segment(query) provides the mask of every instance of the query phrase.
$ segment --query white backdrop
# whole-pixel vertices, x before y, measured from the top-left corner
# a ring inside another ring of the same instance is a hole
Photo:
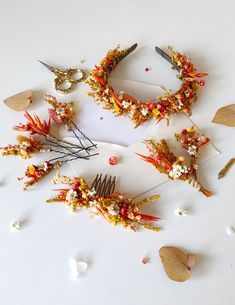
[[[190,55],[200,72],[208,72],[207,85],[200,93],[198,102],[194,105],[192,120],[209,135],[222,154],[204,164],[200,172],[206,185],[215,191],[215,197],[207,199],[193,189],[179,182],[163,185],[156,190],[162,195],[153,212],[163,219],[160,224],[163,230],[159,233],[144,231],[135,234],[120,227],[114,228],[101,219],[89,220],[86,210],[72,215],[63,205],[45,206],[42,202],[52,194],[48,179],[29,193],[23,193],[16,178],[22,175],[27,163],[18,159],[0,158],[0,305],[104,305],[108,304],[117,305],[143,304],[178,305],[210,305],[235,304],[234,280],[235,256],[235,237],[227,236],[225,230],[226,225],[235,225],[234,210],[234,170],[223,180],[217,181],[217,174],[231,156],[235,156],[234,129],[212,124],[211,120],[218,107],[235,102],[235,68],[234,1],[201,1],[118,0],[83,1],[79,0],[58,1],[0,0],[0,36],[1,40],[0,59],[0,100],[25,89],[33,89],[35,93],[31,110],[46,116],[46,106],[41,99],[44,93],[55,94],[52,84],[52,75],[38,63],[37,58],[62,68],[80,66],[89,71],[104,55],[107,49],[115,47],[119,42],[124,48],[138,41],[139,49],[115,70],[112,76],[163,85],[174,90],[179,85],[169,66],[154,53],[154,45],[164,48],[169,45]],[[133,131],[129,122],[122,118],[114,119],[109,112],[104,111],[85,95],[87,88],[82,83],[76,92],[65,97],[76,100],[81,111],[78,124],[95,140],[107,140],[121,144],[132,144],[134,139],[144,139],[143,128]],[[197,255],[197,262],[190,281],[183,283],[172,282],[165,275],[157,253],[159,248],[165,244],[178,246]],[[14,112],[0,103],[0,122],[1,146],[14,141],[16,135],[9,127],[22,120],[22,114]],[[74,283],[69,280],[67,261],[72,255],[90,261],[88,274]],[[26,221],[22,231],[15,234],[7,229],[12,218]],[[179,206],[187,207],[190,216],[183,218],[175,218],[174,211]],[[150,264],[144,266],[140,261],[145,254],[150,257]],[[144,67],[152,67],[148,73],[144,71]],[[80,65],[82,58],[86,63]]]

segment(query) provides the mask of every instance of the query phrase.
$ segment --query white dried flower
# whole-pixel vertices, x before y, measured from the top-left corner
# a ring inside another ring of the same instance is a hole
[[[44,165],[43,170],[46,172],[48,169],[48,162],[44,162],[43,167]]]
[[[197,152],[197,147],[193,145],[189,147],[187,151],[189,155],[195,156]]]
[[[12,231],[16,232],[21,230],[21,225],[20,221],[14,220],[13,219],[10,223],[9,227],[11,231]]]
[[[183,104],[184,105],[181,100],[182,99],[178,99],[178,109],[182,109]]]
[[[73,280],[77,280],[79,277],[87,272],[88,264],[88,263],[84,261],[80,261],[74,258],[71,258],[68,263],[70,271],[69,274],[70,279]]]
[[[225,230],[226,228],[226,233],[229,235],[234,235],[235,234],[235,230],[234,227],[233,227],[229,225],[229,226],[226,227]]]
[[[69,201],[71,201],[75,200],[78,196],[77,192],[72,189],[71,189],[67,192],[66,196],[66,200]]]
[[[146,108],[142,108],[141,111],[142,115],[145,116],[149,113],[149,110]]]
[[[178,164],[173,164],[172,170],[169,171],[169,176],[173,178],[175,180],[179,178],[182,174],[187,173],[188,173],[189,170],[188,170],[187,166],[183,165],[185,166],[182,166]]]
[[[92,197],[96,194],[96,190],[93,188],[92,190],[87,192],[87,195],[91,197]]]
[[[122,106],[125,110],[126,109],[131,105],[131,103],[124,100],[122,102]]]
[[[182,208],[177,208],[175,211],[175,215],[178,216],[183,216],[183,217],[187,216],[187,210]]]

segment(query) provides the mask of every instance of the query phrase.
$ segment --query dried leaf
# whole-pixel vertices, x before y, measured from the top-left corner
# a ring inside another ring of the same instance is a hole
[[[195,264],[195,256],[192,254],[186,254],[182,251],[175,247],[167,246],[163,246],[165,247],[160,248],[159,253],[165,271],[169,278],[175,281],[182,282],[186,281],[187,280],[191,277],[191,272],[190,268]]]
[[[220,124],[231,127],[235,127],[235,104],[233,104],[221,108],[217,110],[217,111],[212,121],[214,123]]]
[[[195,264],[196,263],[196,259],[195,255],[191,254],[188,254],[187,257],[187,264],[188,268],[192,268]]]
[[[31,103],[32,101],[32,94],[33,94],[32,90],[26,90],[8,98],[3,101],[8,107],[16,111],[23,111],[27,109]]]

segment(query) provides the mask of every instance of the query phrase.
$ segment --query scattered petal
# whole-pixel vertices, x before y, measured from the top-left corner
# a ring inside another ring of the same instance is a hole
[[[16,232],[21,230],[21,225],[20,221],[14,220],[10,222],[10,226],[9,226],[11,231],[12,231]]]
[[[233,227],[229,225],[226,227],[226,233],[231,236],[235,234],[235,231],[234,227]]]
[[[87,272],[88,266],[87,262],[82,261],[78,261],[78,271],[80,274],[85,273]]]
[[[187,216],[187,210],[182,208],[177,208],[175,211],[175,215],[178,216]]]
[[[73,280],[77,280],[79,277],[87,272],[88,264],[87,262],[82,261],[78,261],[78,260],[74,258],[70,258],[68,263],[70,271],[69,274],[70,279]]]
[[[142,262],[144,265],[149,263],[149,258],[148,257],[144,257],[142,260]]]
[[[118,163],[118,158],[115,156],[111,156],[109,159],[109,164],[112,165],[117,165]]]

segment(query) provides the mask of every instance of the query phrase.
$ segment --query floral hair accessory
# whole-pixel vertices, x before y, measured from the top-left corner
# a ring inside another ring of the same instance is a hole
[[[166,118],[168,125],[171,114],[183,112],[191,116],[191,106],[197,99],[197,91],[199,87],[205,85],[205,80],[199,80],[199,78],[209,75],[205,73],[197,73],[194,65],[186,55],[176,52],[169,46],[170,56],[160,49],[156,47],[155,51],[172,64],[173,66],[179,73],[177,77],[182,83],[180,89],[173,93],[166,93],[162,96],[157,97],[151,100],[141,101],[138,100],[126,92],[122,92],[117,93],[114,89],[108,82],[109,75],[116,66],[122,60],[136,48],[138,44],[134,44],[132,47],[122,50],[118,47],[108,52],[105,57],[95,69],[91,73],[89,78],[87,81],[91,89],[89,95],[93,97],[97,103],[103,103],[104,109],[111,110],[116,116],[127,115],[134,123],[135,127],[137,127],[149,119],[154,118],[158,122],[164,118]]]
[[[91,145],[91,147],[96,147],[96,143],[95,145],[78,127],[75,123],[74,124],[73,118],[75,114],[75,109],[74,102],[58,102],[56,98],[53,96],[49,95],[45,95],[44,99],[45,99],[46,102],[50,104],[53,108],[48,110],[50,118],[54,121],[59,124],[65,124],[65,126],[68,130],[72,132],[75,137],[77,138],[81,145],[85,148],[81,141],[79,135],[78,137],[77,132],[88,141]]]
[[[190,166],[188,166],[184,157],[180,156],[176,156],[171,152],[167,143],[163,138],[159,143],[155,143],[151,140],[146,140],[145,143],[147,147],[151,154],[148,156],[138,154],[143,160],[150,163],[155,166],[158,171],[167,175],[170,180],[181,180],[187,182],[205,195],[205,196],[209,197],[213,194],[204,188],[197,180],[197,171],[198,167],[197,162],[199,148],[207,143],[208,143],[209,139],[199,134],[193,127],[186,129],[182,130],[181,134],[177,134],[175,135],[177,142],[178,140],[187,151],[190,157],[191,162]]]
[[[67,177],[58,173],[52,181],[53,184],[65,184],[67,188],[58,189],[59,194],[53,198],[47,200],[47,203],[60,202],[71,207],[73,211],[75,211],[81,208],[86,208],[90,210],[92,214],[97,214],[102,216],[102,217],[113,225],[120,225],[131,228],[132,230],[136,231],[138,227],[143,227],[150,230],[159,231],[160,229],[148,223],[150,221],[159,221],[157,217],[140,213],[140,207],[148,204],[158,199],[159,195],[152,196],[141,201],[137,202],[132,199],[126,198],[119,192],[112,192],[108,194],[102,191],[113,185],[111,179],[107,179],[107,175],[102,181],[101,176],[97,176],[93,183],[96,187],[89,187],[85,180],[83,178],[75,177]],[[112,186],[109,190],[113,190]]]
[[[23,190],[27,192],[28,188],[39,182],[41,180],[54,169],[58,169],[61,165],[62,163],[58,161],[54,163],[50,163],[49,161],[45,161],[43,164],[39,165],[29,165],[26,170],[24,178],[18,178],[19,182],[21,180],[27,179],[28,180],[24,181],[24,186]]]
[[[33,164],[28,166],[25,172],[26,181],[24,183],[24,190],[27,190],[31,186],[40,181],[52,170],[62,165],[63,163],[79,159],[88,159],[93,156],[98,154],[90,151],[97,147],[89,138],[84,135],[72,120],[75,111],[73,102],[65,103],[58,103],[56,99],[53,96],[47,95],[46,99],[54,108],[49,110],[50,117],[59,124],[64,124],[68,130],[73,132],[79,143],[71,143],[55,136],[51,132],[51,124],[50,119],[42,121],[35,113],[34,117],[27,112],[25,112],[26,123],[22,123],[12,128],[17,131],[28,132],[30,136],[26,137],[21,135],[17,137],[18,143],[13,145],[9,144],[8,146],[0,148],[3,156],[19,156],[25,159],[31,158],[33,154],[45,152],[54,153],[58,155],[49,160],[45,160],[42,164],[37,165]],[[79,138],[78,132],[83,137]],[[24,180],[24,178],[18,178],[18,180]],[[58,111],[59,108],[63,110]]]
[[[13,145],[9,144],[8,146],[0,148],[2,151],[2,155],[5,156],[13,155],[16,156],[20,156],[24,159],[26,159],[31,158],[34,153],[43,151],[44,150],[43,146],[41,142],[32,137],[18,136],[17,138],[18,144]]]

